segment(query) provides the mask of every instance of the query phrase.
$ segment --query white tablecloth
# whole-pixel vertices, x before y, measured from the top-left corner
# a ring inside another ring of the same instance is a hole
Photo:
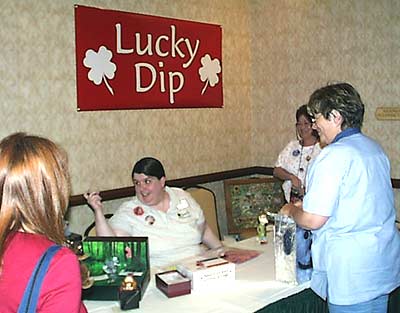
[[[258,250],[262,252],[259,256],[242,264],[236,265],[236,277],[235,281],[228,284],[220,284],[212,286],[206,290],[197,290],[188,295],[181,296],[173,298],[169,298],[156,288],[154,275],[152,272],[150,282],[140,303],[139,308],[131,311],[141,313],[157,313],[161,312],[182,313],[194,313],[198,312],[217,313],[248,313],[253,312],[269,304],[299,292],[309,287],[309,282],[295,286],[275,281],[273,245],[270,240],[268,244],[260,245],[255,238],[252,238],[237,242],[232,241],[223,243],[226,245],[239,248]],[[128,312],[119,310],[119,301],[84,301],[89,313],[99,313]]]

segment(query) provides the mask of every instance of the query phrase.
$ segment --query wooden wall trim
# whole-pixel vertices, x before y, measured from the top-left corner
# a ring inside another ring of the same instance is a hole
[[[178,179],[171,180],[167,181],[167,186],[179,187],[183,187],[183,186],[187,187],[194,186],[200,184],[208,183],[218,181],[252,175],[259,174],[273,176],[273,168],[265,167],[247,167],[249,168],[244,168],[232,170],[213,173],[194,176]]]
[[[174,187],[188,187],[208,183],[252,175],[266,175],[273,176],[273,167],[266,167],[256,166],[254,167],[250,167],[225,171],[218,172],[170,180],[167,180],[166,185]],[[101,196],[104,201],[117,199],[132,196],[135,194],[134,186],[127,187],[101,191]],[[69,206],[77,206],[86,204],[86,200],[81,193],[80,195],[71,195]],[[400,189],[400,179],[392,179],[392,186],[396,189]]]

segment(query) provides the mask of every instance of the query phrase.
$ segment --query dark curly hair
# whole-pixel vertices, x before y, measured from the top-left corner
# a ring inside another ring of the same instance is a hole
[[[296,122],[299,122],[300,117],[303,116],[305,117],[310,124],[312,124],[312,117],[308,112],[307,105],[305,104],[303,105],[301,105],[296,111]],[[312,131],[312,135],[316,138],[318,139],[319,137],[318,133],[314,128]]]

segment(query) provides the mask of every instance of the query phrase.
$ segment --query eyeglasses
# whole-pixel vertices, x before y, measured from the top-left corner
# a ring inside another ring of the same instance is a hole
[[[311,120],[312,124],[315,124],[316,122],[322,115],[321,113],[317,113],[317,114],[311,117]]]

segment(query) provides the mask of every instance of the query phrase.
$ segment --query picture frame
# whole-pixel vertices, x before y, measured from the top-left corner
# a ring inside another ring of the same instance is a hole
[[[285,203],[284,195],[281,181],[272,177],[258,177],[254,178],[226,180],[224,184],[226,207],[228,230],[228,234],[236,234],[248,231],[253,230],[257,227],[259,215],[266,212],[277,213]]]

